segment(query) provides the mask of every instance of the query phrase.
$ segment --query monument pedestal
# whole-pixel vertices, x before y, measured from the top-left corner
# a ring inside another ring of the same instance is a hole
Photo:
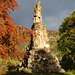
[[[36,35],[35,37],[35,34],[32,38],[33,43],[32,44],[32,48],[35,49],[49,49],[50,48],[48,35],[47,34],[46,25],[42,22],[38,22],[40,23],[34,23],[32,26],[32,30],[35,31]]]

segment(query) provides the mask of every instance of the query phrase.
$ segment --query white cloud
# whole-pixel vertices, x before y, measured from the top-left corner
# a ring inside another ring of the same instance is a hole
[[[50,17],[45,17],[44,21],[46,24],[47,29],[50,30],[54,30],[58,29],[57,25],[58,27],[58,19],[56,17],[48,16]]]
[[[67,10],[63,10],[63,11],[58,14],[60,15],[54,16],[49,16],[44,18],[44,20],[43,20],[46,25],[48,31],[49,30],[58,30],[60,25],[61,25],[61,24],[65,17],[68,17],[71,11]]]

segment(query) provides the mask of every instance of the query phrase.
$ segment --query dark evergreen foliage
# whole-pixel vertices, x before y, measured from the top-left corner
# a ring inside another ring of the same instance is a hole
[[[58,41],[58,49],[63,52],[63,55],[65,55],[62,60],[63,64],[65,63],[67,65],[64,65],[64,67],[69,66],[71,66],[66,68],[73,69],[73,66],[75,66],[74,63],[75,65],[75,11],[73,11],[73,13],[68,16],[70,17],[65,18],[60,27],[59,30],[60,39]],[[68,65],[68,63],[70,64],[72,65]],[[64,58],[65,56],[65,60]],[[63,59],[64,59],[64,60],[63,61]],[[67,62],[67,60],[68,60],[68,61]],[[64,61],[66,62],[63,62]],[[72,62],[69,62],[70,61]]]

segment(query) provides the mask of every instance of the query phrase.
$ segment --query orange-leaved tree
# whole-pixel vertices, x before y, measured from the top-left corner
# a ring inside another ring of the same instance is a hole
[[[3,58],[9,58],[7,57],[16,58],[20,58],[21,56],[21,59],[24,55],[24,53],[23,53],[19,50],[18,50],[17,46],[19,45],[19,41],[23,42],[24,40],[27,41],[28,41],[27,37],[30,37],[31,31],[31,30],[26,28],[26,27],[23,26],[21,27],[17,25],[16,27],[13,23],[12,20],[14,21],[14,19],[13,19],[8,15],[11,14],[9,10],[12,9],[12,11],[18,10],[18,5],[16,1],[14,0],[0,0],[0,57]]]

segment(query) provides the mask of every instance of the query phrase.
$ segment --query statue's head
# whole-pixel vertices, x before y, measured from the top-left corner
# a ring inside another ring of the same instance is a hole
[[[41,2],[41,0],[37,2],[38,6]]]

